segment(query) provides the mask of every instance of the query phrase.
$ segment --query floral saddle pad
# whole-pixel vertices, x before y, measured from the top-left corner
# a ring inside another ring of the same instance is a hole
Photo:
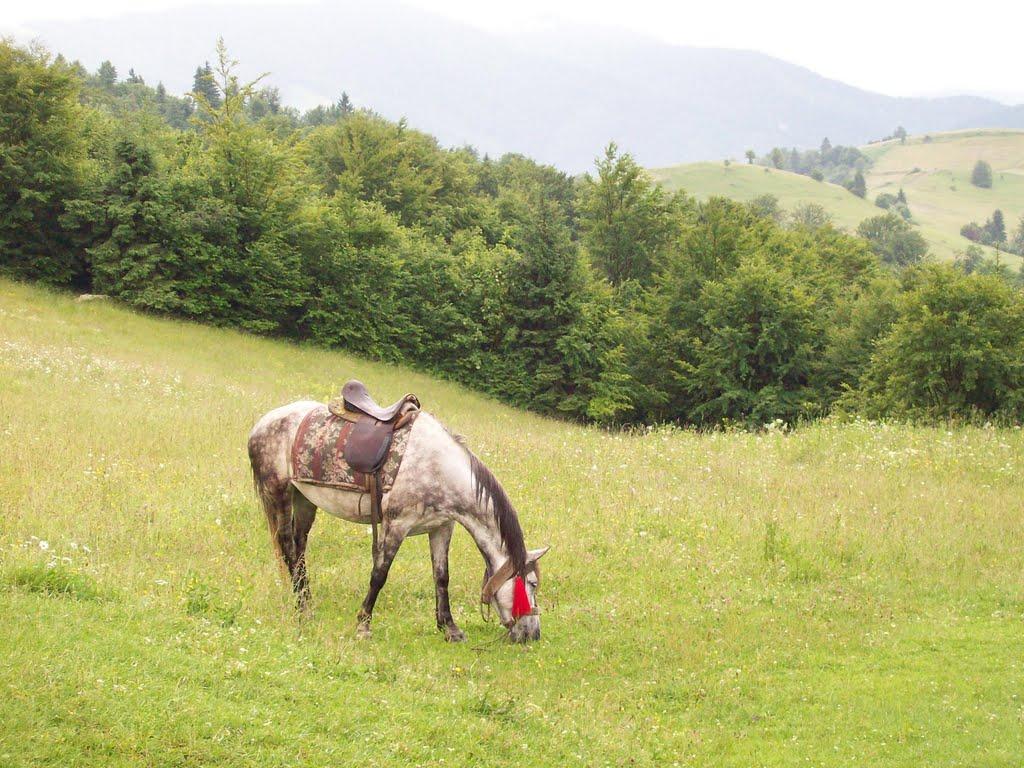
[[[343,458],[345,443],[354,426],[354,422],[333,413],[323,404],[315,408],[305,416],[298,429],[291,451],[291,477],[293,481],[359,492],[368,492],[368,475],[354,470]],[[389,492],[398,474],[411,431],[412,418],[408,424],[394,431],[389,450],[380,471],[380,483],[382,492]]]

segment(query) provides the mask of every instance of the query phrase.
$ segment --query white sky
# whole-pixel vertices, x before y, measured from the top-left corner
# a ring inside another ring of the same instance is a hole
[[[625,28],[672,43],[759,50],[855,86],[892,95],[939,95],[969,91],[1015,102],[1024,101],[1024,44],[1024,2],[1020,0],[975,0],[967,5],[936,0],[852,0],[840,3],[829,0],[725,0],[695,3],[631,0],[405,0],[410,3],[489,30],[512,33],[519,29],[570,22]],[[34,0],[27,2],[0,0],[0,27],[9,32],[22,33],[34,20],[113,16],[132,10],[163,9],[185,5],[254,4],[253,0],[59,0]],[[255,0],[260,4],[284,5],[311,0]]]

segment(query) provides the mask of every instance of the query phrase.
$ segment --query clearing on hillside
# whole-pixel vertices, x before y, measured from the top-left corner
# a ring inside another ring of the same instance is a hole
[[[1024,682],[1024,523],[1020,503],[1024,431],[821,423],[786,433],[700,433],[666,428],[628,434],[583,427],[517,412],[452,384],[334,352],[128,313],[110,301],[87,302],[0,280],[0,648],[0,764],[6,766],[285,765],[575,766],[954,765],[1019,766]],[[483,565],[468,535],[457,531],[452,552],[451,604],[470,641],[451,647],[434,631],[433,590],[426,540],[417,537],[402,547],[381,599],[373,641],[355,639],[355,614],[366,588],[371,538],[364,528],[319,515],[308,546],[315,614],[302,620],[277,570],[249,474],[245,437],[256,418],[271,407],[303,397],[326,398],[353,375],[386,400],[412,390],[495,470],[518,509],[528,542],[551,543],[541,592],[544,638],[534,646],[511,646],[477,612]]]

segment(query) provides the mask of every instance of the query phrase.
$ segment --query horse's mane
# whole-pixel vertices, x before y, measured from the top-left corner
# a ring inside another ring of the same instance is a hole
[[[523,532],[516,512],[505,491],[493,473],[467,448],[470,460],[477,505],[483,510],[490,503],[497,521],[500,537],[509,555],[515,574],[522,575],[525,569],[527,555]],[[464,442],[456,440],[465,447]]]

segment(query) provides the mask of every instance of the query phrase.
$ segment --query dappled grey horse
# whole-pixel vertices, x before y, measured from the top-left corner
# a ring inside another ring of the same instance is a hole
[[[540,577],[537,562],[548,548],[527,551],[515,508],[491,471],[429,413],[419,412],[410,427],[400,467],[391,486],[381,497],[381,540],[375,548],[368,592],[358,613],[357,634],[369,637],[373,608],[397,552],[406,536],[426,533],[429,540],[436,594],[436,622],[448,641],[461,641],[466,637],[451,615],[448,591],[448,553],[455,522],[463,526],[474,540],[486,564],[481,602],[493,608],[512,640],[519,642],[540,638],[540,622],[535,600]],[[289,574],[300,605],[306,607],[310,593],[305,561],[307,538],[318,509],[354,523],[371,524],[371,513],[366,494],[306,481],[293,473],[292,450],[301,427],[308,419],[325,410],[324,403],[300,401],[273,410],[261,418],[250,433],[248,448],[255,484],[268,520],[273,544]]]

